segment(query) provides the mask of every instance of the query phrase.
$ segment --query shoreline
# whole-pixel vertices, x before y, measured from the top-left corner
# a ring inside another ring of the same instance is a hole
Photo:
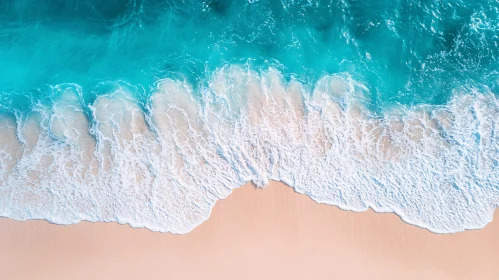
[[[0,213],[14,219],[30,219],[45,218],[60,224],[71,224],[83,219],[97,221],[117,221],[164,232],[185,233],[206,220],[215,203],[246,181],[261,186],[271,179],[290,183],[298,192],[308,194],[313,200],[349,210],[362,211],[369,205],[379,212],[394,211],[407,222],[441,233],[480,228],[490,221],[494,208],[498,206],[499,192],[494,182],[499,182],[499,176],[494,172],[495,142],[493,131],[499,110],[499,101],[492,93],[455,95],[445,106],[424,108],[418,106],[376,117],[361,102],[367,93],[359,88],[359,81],[328,74],[319,80],[312,91],[306,91],[299,82],[285,82],[278,70],[258,73],[234,66],[215,73],[206,88],[194,91],[188,82],[170,79],[162,80],[143,104],[125,89],[112,90],[87,104],[82,101],[81,91],[69,86],[58,88],[52,104],[34,109],[25,116],[8,121],[0,118],[0,127],[5,131],[0,141],[6,155],[1,160],[0,180],[6,187],[0,189]],[[483,140],[475,141],[478,133]]]
[[[206,279],[303,279],[307,278],[328,279],[335,275],[339,279],[442,279],[494,279],[499,273],[499,267],[493,264],[499,263],[499,224],[496,219],[483,229],[449,234],[438,234],[406,223],[393,213],[359,212],[346,211],[334,206],[319,204],[306,195],[300,194],[282,183],[270,182],[266,188],[256,188],[250,184],[234,190],[227,198],[217,202],[209,219],[189,233],[181,235],[157,232],[115,223],[98,223],[84,222],[73,225],[62,226],[39,220],[20,222],[5,218],[0,219],[0,268],[6,279],[45,279],[91,279],[95,277],[113,279],[136,279],[139,275],[144,279],[198,279],[202,277]]]
[[[275,184],[283,185],[291,190],[298,195],[302,195],[307,197],[318,205],[337,208],[338,210],[356,213],[363,213],[371,211],[377,214],[393,214],[399,218],[404,223],[427,231],[433,234],[444,235],[450,235],[470,231],[479,231],[483,229],[493,221],[497,211],[499,214],[499,207],[497,207],[492,211],[490,220],[486,222],[481,227],[465,227],[462,229],[452,232],[440,232],[427,227],[423,224],[411,221],[408,217],[392,209],[386,208],[388,210],[385,210],[371,206],[367,206],[367,208],[362,210],[358,210],[354,208],[344,207],[342,205],[328,204],[328,202],[323,202],[315,200],[314,198],[304,193],[297,191],[293,186],[281,181],[270,180],[268,184],[262,187],[257,186],[251,182],[246,183],[239,187],[232,189],[230,193],[224,198],[219,198],[211,208],[206,218],[186,232],[171,232],[153,229],[153,228],[146,225],[132,225],[133,221],[126,221],[122,222],[118,221],[95,221],[83,219],[68,224],[53,222],[47,219],[23,219],[25,220],[11,218],[6,215],[0,215],[0,220],[7,219],[19,222],[39,221],[46,222],[53,225],[64,226],[73,226],[82,223],[86,223],[97,224],[101,223],[110,224],[116,224],[122,226],[128,226],[133,229],[145,229],[151,232],[156,233],[179,235],[185,235],[190,233],[209,220],[212,214],[213,210],[220,201],[227,200],[235,190],[242,188],[248,185],[256,189],[263,189]]]

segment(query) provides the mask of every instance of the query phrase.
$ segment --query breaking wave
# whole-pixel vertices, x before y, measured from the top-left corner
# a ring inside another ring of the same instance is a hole
[[[312,87],[293,79],[286,81],[278,70],[255,71],[248,67],[228,65],[213,72],[204,83],[195,86],[183,79],[160,79],[147,99],[138,98],[127,83],[110,83],[106,94],[99,95],[90,105],[85,105],[83,88],[76,84],[62,84],[52,87],[51,103],[39,103],[27,113],[5,113],[0,119],[0,215],[18,220],[43,219],[60,224],[70,224],[82,221],[115,221],[162,232],[187,233],[207,219],[214,204],[229,195],[233,189],[250,181],[262,188],[270,180],[281,181],[318,202],[338,206],[343,209],[363,211],[369,207],[379,212],[394,212],[407,222],[441,234],[479,228],[491,221],[494,209],[499,205],[499,136],[496,129],[499,118],[499,100],[489,90],[470,87],[455,88],[448,102],[442,105],[395,105],[379,113],[369,109],[369,88],[345,73],[323,76]]]

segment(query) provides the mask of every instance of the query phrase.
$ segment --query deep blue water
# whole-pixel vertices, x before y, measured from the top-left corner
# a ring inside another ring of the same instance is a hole
[[[97,95],[109,90],[102,84],[128,83],[141,96],[147,96],[156,80],[167,77],[183,77],[195,85],[204,83],[212,71],[227,64],[246,64],[255,69],[267,69],[270,65],[280,70],[286,78],[294,78],[311,85],[323,75],[344,72],[351,74],[369,88],[372,108],[376,110],[398,103],[410,105],[422,103],[439,104],[446,102],[456,87],[489,87],[496,92],[499,48],[499,3],[495,1],[351,0],[309,1],[273,0],[264,1],[238,0],[184,1],[170,0],[2,0],[0,4],[0,98],[4,111],[16,108],[26,112],[34,103],[43,102],[51,95],[50,87],[63,83],[79,84],[89,105]]]

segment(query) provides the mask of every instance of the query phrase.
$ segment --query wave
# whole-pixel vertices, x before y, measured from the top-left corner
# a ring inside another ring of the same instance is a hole
[[[271,69],[261,72],[233,65],[216,70],[203,86],[194,87],[181,79],[161,79],[146,103],[142,103],[124,86],[118,85],[108,93],[100,96],[89,106],[84,106],[82,90],[77,84],[63,84],[53,87],[58,96],[51,105],[39,104],[28,114],[12,116],[6,114],[0,117],[0,215],[18,220],[43,219],[60,224],[72,224],[83,220],[124,223],[160,232],[187,233],[207,219],[216,201],[227,197],[233,189],[250,181],[262,188],[270,180],[281,181],[318,202],[338,206],[343,209],[361,211],[371,208],[379,212],[394,212],[407,222],[441,234],[481,228],[491,221],[494,209],[499,205],[498,138],[496,127],[499,116],[499,100],[488,90],[456,89],[445,105],[398,106],[377,115],[367,108],[368,89],[346,73],[324,76],[311,88],[293,80],[286,83],[278,71]]]

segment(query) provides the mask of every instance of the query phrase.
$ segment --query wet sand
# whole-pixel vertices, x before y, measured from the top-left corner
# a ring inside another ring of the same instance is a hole
[[[8,219],[0,219],[0,269],[2,279],[83,279],[298,279],[499,279],[499,223],[497,219],[481,230],[441,235],[405,223],[395,214],[381,214],[368,211],[361,213],[340,210],[336,207],[317,204],[307,196],[295,193],[292,189],[280,183],[273,183],[263,189],[257,189],[249,184],[235,190],[228,198],[217,203],[209,219],[190,233],[183,235],[164,234],[113,223],[90,223],[86,222],[68,226],[55,225],[42,221],[19,222]]]

